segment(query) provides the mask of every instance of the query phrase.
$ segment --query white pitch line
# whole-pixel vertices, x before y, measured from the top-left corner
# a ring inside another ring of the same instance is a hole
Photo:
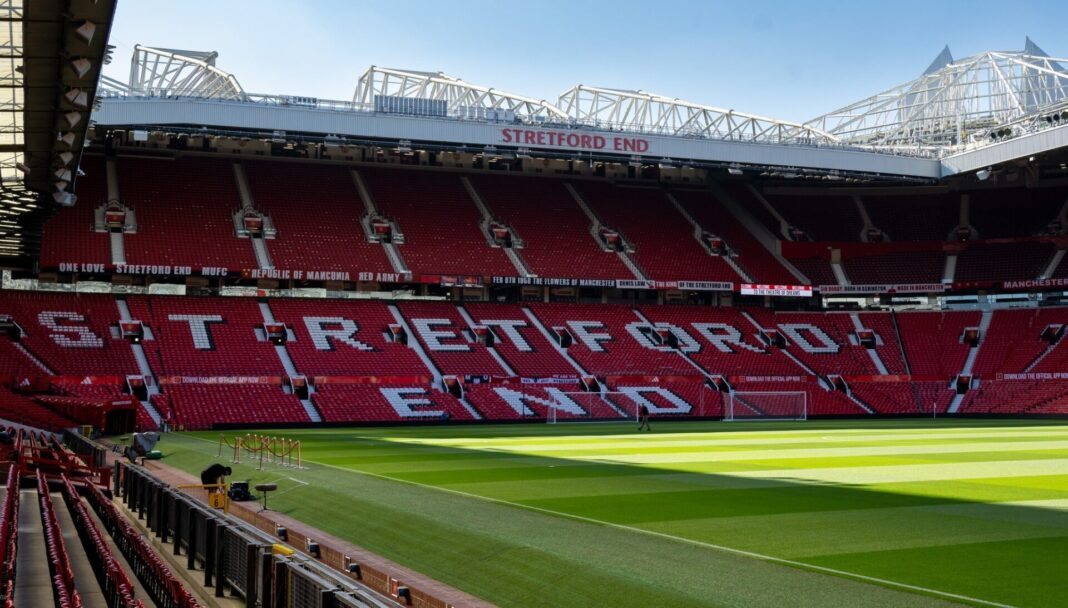
[[[958,600],[980,605],[998,608],[1017,608],[1013,605],[999,603],[972,597],[836,569],[725,546],[583,516],[471,493],[459,490],[426,484],[392,477],[385,475],[323,463],[305,458],[305,462],[332,469],[360,474],[383,480],[439,491],[469,498],[512,507],[529,510],[567,519],[584,522],[651,536],[713,550],[810,571],[814,571],[899,589],[931,595],[945,599]],[[213,443],[206,439],[194,437],[208,443]]]

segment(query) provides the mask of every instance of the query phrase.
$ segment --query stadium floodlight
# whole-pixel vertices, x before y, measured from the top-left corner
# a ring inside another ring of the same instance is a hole
[[[69,147],[73,147],[73,145],[76,139],[76,135],[72,132],[57,132],[57,141],[65,144]]]
[[[727,170],[729,175],[740,176],[744,174],[741,168],[737,166],[730,166]]]
[[[75,31],[75,35],[86,44],[90,44],[96,32],[96,25],[90,21],[84,21]]]
[[[71,88],[64,94],[64,98],[70,103],[75,106],[83,109],[88,107],[88,93],[84,90],[80,88]]]
[[[70,63],[71,67],[79,79],[84,78],[92,68],[92,62],[87,58],[83,57],[72,59]]]
[[[988,167],[987,169],[981,169],[976,172],[976,177],[981,181],[986,181],[991,175],[991,171]]]
[[[76,195],[66,192],[53,192],[53,198],[56,203],[60,205],[69,207],[74,205],[77,199]]]

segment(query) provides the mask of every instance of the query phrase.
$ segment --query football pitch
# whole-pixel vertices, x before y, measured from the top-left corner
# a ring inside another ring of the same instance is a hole
[[[812,421],[797,423],[656,422],[651,433],[638,433],[630,423],[269,430],[270,435],[301,439],[306,470],[236,466],[233,478],[278,482],[281,490],[270,498],[273,508],[500,606],[909,606],[962,605],[1068,606],[1068,423],[1035,421],[942,420]],[[219,432],[167,434],[159,445],[167,464],[195,473],[217,459]]]

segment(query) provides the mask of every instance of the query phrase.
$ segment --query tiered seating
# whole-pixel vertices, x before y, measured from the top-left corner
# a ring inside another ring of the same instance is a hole
[[[445,412],[450,420],[472,420],[472,416],[453,395],[421,386],[391,385],[387,386],[324,383],[316,387],[313,400],[326,422],[345,422],[418,421],[437,420],[443,417],[436,412]],[[413,413],[409,416],[403,415],[391,405],[383,391],[392,391],[398,389],[412,389],[398,395],[407,402],[423,398],[430,403],[409,406]]]
[[[106,170],[103,157],[86,155],[80,165],[86,174],[76,179],[77,202],[75,206],[59,210],[43,224],[41,238],[41,268],[57,268],[60,263],[89,263],[110,264],[109,237],[106,233],[98,233],[93,230],[95,209],[107,202]]]
[[[789,259],[790,263],[808,278],[810,284],[815,285],[838,285],[838,280],[833,271],[829,261],[822,258],[814,257],[810,258]]]
[[[127,300],[132,315],[149,325],[155,339],[142,344],[156,375],[216,376],[235,375],[259,376],[283,374],[283,369],[271,343],[257,340],[255,329],[264,323],[256,301],[250,299],[228,298],[164,297],[155,298],[131,297]],[[204,324],[171,318],[194,315],[212,320]]]
[[[898,284],[921,283],[941,283],[945,265],[945,252],[939,251],[894,252],[860,256],[843,259],[843,266],[851,284]]]
[[[128,344],[113,335],[111,326],[117,323],[119,315],[114,298],[108,295],[70,294],[18,291],[8,291],[0,295],[0,313],[12,315],[23,329],[22,345],[48,366],[54,373],[74,375],[137,373],[137,367]],[[42,371],[37,369],[32,372],[38,374]]]
[[[750,314],[764,327],[778,327],[787,342],[786,350],[818,374],[859,375],[873,375],[879,373],[866,349],[862,346],[850,344],[849,335],[855,332],[855,327],[849,314],[774,313],[761,309],[751,309]],[[808,326],[796,329],[797,333],[807,344],[792,339],[785,329],[795,325]],[[823,337],[829,338],[830,344],[824,343]],[[819,336],[812,328],[824,334]]]
[[[672,190],[673,194],[686,211],[707,231],[721,237],[738,255],[735,260],[755,282],[770,284],[794,284],[798,281],[752,234],[747,228],[709,192],[694,190]],[[736,192],[732,190],[731,194],[740,201],[743,196],[749,196],[747,192]],[[772,234],[778,236],[778,230],[773,230]]]
[[[922,414],[930,415],[933,407],[938,414],[945,413],[956,395],[956,393],[947,381],[935,382],[937,381],[916,381],[912,383],[915,386],[920,408]]]
[[[9,389],[0,387],[0,418],[13,422],[52,431],[76,427],[77,423],[28,398],[14,393]]]
[[[430,373],[414,351],[406,345],[389,341],[385,337],[389,325],[396,322],[385,303],[376,301],[276,299],[269,303],[276,320],[285,323],[294,332],[296,339],[287,343],[285,347],[298,371],[308,376],[347,376],[364,375],[387,376],[426,376]],[[309,324],[313,330],[319,328],[335,335],[320,336],[318,345],[310,334]],[[345,329],[351,327],[355,324],[356,331],[348,335]],[[344,334],[349,343],[339,338],[337,334]]]
[[[909,372],[905,363],[902,346],[891,313],[859,313],[859,318],[864,329],[872,329],[882,340],[883,344],[877,347],[878,356],[886,368],[889,374],[905,374]]]
[[[465,307],[476,324],[483,324],[494,321],[520,321],[526,325],[520,326],[513,326],[512,331],[516,332],[522,340],[521,345],[514,342],[505,331],[498,327],[492,328],[498,340],[493,347],[519,376],[530,377],[575,376],[577,372],[556,350],[537,329],[519,306],[482,303],[465,303]]]
[[[1030,236],[1043,232],[1047,225],[1056,218],[1065,200],[1064,190],[1060,188],[1014,188],[1010,190],[980,190],[970,193],[970,207],[969,222],[977,231],[980,238],[1006,238]]]
[[[1023,310],[1004,310],[994,312],[990,327],[985,335],[973,369],[974,374],[983,379],[994,379],[997,372],[1017,373],[1025,371],[1027,367],[1044,353],[1050,345],[1041,339],[1041,334],[1047,325],[1055,323],[1062,324],[1068,322],[1068,312],[1063,309],[1025,309]]]
[[[178,423],[187,430],[209,429],[218,424],[262,425],[267,424],[306,423],[310,420],[296,396],[284,393],[279,385],[253,384],[172,384],[165,386],[165,391],[171,398]]]
[[[555,414],[557,419],[572,418],[610,419],[629,417],[609,404],[618,397],[614,395],[606,399],[594,393],[579,393],[577,384],[554,387],[564,393],[571,402],[565,401],[559,406],[553,406],[557,401],[556,397],[541,387],[511,385],[500,387],[471,385],[465,392],[465,398],[487,418],[505,420],[525,418],[549,418],[551,408],[556,410]],[[517,410],[505,400],[499,391],[509,391],[504,394],[520,393],[531,397],[521,402],[527,409]]]
[[[1054,253],[1054,245],[1050,243],[1024,242],[1020,243],[988,244],[970,246],[958,256],[955,278],[958,281],[981,280],[1027,280],[1036,279],[1048,265]]]
[[[236,238],[232,215],[241,205],[232,165],[225,161],[196,158],[181,158],[171,161],[136,158],[119,158],[118,167],[122,200],[136,211],[137,234],[126,234],[124,238],[127,264],[152,264],[177,266],[226,268],[232,271],[258,267],[249,240]]]
[[[89,484],[87,488],[87,500],[120,549],[137,570],[139,576],[152,582],[155,587],[153,592],[159,599],[157,605],[181,608],[199,608],[200,604],[193,597],[145,537],[95,485]]]
[[[803,230],[816,241],[835,242],[854,242],[859,241],[863,226],[863,222],[857,211],[856,204],[850,197],[838,196],[794,196],[779,194],[771,194],[764,192],[765,198],[791,226]]]
[[[57,606],[78,608],[81,603],[78,591],[75,587],[75,580],[74,575],[60,525],[50,495],[49,490],[42,472],[39,468],[36,472],[36,481],[43,529],[56,600]]]
[[[460,375],[505,375],[506,371],[492,356],[484,345],[475,342],[470,339],[470,328],[458,311],[454,304],[429,302],[404,302],[398,306],[424,350],[441,373]],[[427,332],[442,332],[439,336],[429,340],[419,328],[423,320],[432,320],[437,321],[425,326]]]
[[[800,367],[775,348],[769,348],[757,338],[758,329],[747,320],[739,309],[690,306],[643,306],[640,311],[653,323],[667,323],[680,327],[695,338],[700,346],[700,351],[688,353],[689,357],[711,374],[727,376],[762,375],[792,376],[804,373]],[[730,352],[725,352],[709,341],[697,327],[701,326],[712,336],[726,336],[720,344]],[[738,340],[750,348],[736,345]],[[715,324],[711,328],[706,324]]]
[[[916,414],[920,412],[917,402],[917,395],[911,383],[905,382],[855,382],[850,385],[853,395],[880,414]]]
[[[360,221],[366,210],[360,200],[349,169],[345,167],[289,163],[252,162],[243,164],[257,209],[271,217],[277,230],[277,238],[266,241],[275,268],[301,270],[393,272],[382,245],[368,242]]]
[[[512,227],[525,244],[518,252],[533,273],[543,277],[609,279],[630,279],[634,276],[613,252],[605,252],[590,233],[590,220],[582,211],[560,181],[554,179],[506,176],[472,175],[470,179],[493,214]]]
[[[605,224],[620,231],[636,249],[632,256],[648,278],[667,281],[680,280],[696,280],[738,282],[741,277],[720,257],[710,255],[694,237],[694,228],[675,208],[660,189],[614,186],[601,182],[584,182],[575,184],[585,200]]]
[[[912,374],[938,376],[948,379],[955,376],[961,372],[970,347],[960,339],[965,327],[978,327],[981,315],[977,312],[940,313],[936,312],[905,312],[897,315],[898,324]]]
[[[15,343],[4,337],[0,337],[0,375],[21,378],[42,374],[44,370],[39,367],[21,350],[22,346]]]
[[[410,270],[418,274],[514,276],[518,273],[501,249],[490,247],[480,228],[481,214],[456,174],[421,171],[376,169],[361,169],[360,173],[375,200],[377,207],[383,214],[396,220],[405,237],[405,244],[400,246],[400,250]]]
[[[130,578],[104,538],[72,483],[65,475],[60,475],[62,495],[74,524],[77,528],[89,561],[108,596],[114,599],[116,605],[131,608],[143,608],[143,603],[135,599],[134,587]]]
[[[117,385],[85,384],[65,384],[60,386],[54,386],[53,389],[63,395],[75,396],[101,403],[122,398],[132,399],[136,405],[137,429],[143,431],[158,430],[158,426],[143,405],[129,394],[123,392],[124,387]]]
[[[601,375],[630,374],[694,374],[694,368],[675,352],[664,352],[644,347],[632,338],[625,327],[629,324],[642,322],[629,306],[578,304],[547,304],[540,303],[529,306],[546,328],[550,330],[554,327],[566,327],[576,340],[567,352],[590,373]],[[591,348],[583,341],[579,323],[594,323],[585,325],[585,332],[589,334],[608,334],[612,338],[605,340],[593,340],[595,348]]]
[[[955,193],[919,195],[867,196],[863,197],[865,207],[875,227],[884,231],[891,241],[946,241],[953,230],[959,223],[960,211],[960,195]]]
[[[1068,380],[1045,380],[1043,381],[995,381],[983,382],[978,389],[969,392],[962,403],[960,413],[1014,414],[1068,414]]]
[[[725,183],[721,185],[742,208],[762,224],[777,238],[783,238],[782,225],[778,218],[752,193],[748,184],[740,183]]]

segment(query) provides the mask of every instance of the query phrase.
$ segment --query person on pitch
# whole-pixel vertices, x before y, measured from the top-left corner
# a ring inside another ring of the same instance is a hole
[[[649,424],[649,411],[647,406],[643,404],[639,409],[639,424],[638,431],[644,430],[651,431],[651,428]]]
[[[216,463],[204,470],[201,474],[201,480],[203,485],[207,486],[216,485],[220,485],[225,483],[225,477],[231,475],[232,471],[231,467]],[[223,488],[208,488],[209,493],[218,491],[222,492]]]

